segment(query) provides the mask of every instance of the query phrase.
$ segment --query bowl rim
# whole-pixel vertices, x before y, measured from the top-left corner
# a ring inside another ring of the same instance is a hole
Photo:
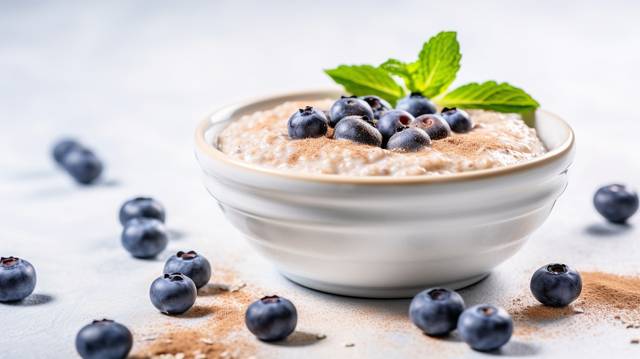
[[[393,185],[404,184],[421,184],[459,182],[478,180],[515,174],[540,167],[561,159],[571,151],[575,143],[575,136],[573,130],[564,120],[554,113],[540,109],[536,111],[555,119],[569,134],[563,143],[556,148],[540,156],[528,161],[502,167],[478,170],[442,175],[416,175],[396,177],[392,176],[362,176],[327,174],[311,174],[285,171],[263,167],[231,158],[216,147],[206,141],[206,132],[215,122],[211,119],[218,114],[235,112],[245,107],[261,102],[267,102],[299,96],[308,97],[317,94],[339,92],[337,88],[325,88],[321,89],[283,92],[267,96],[256,97],[224,106],[213,112],[200,121],[195,132],[196,149],[212,159],[234,167],[238,169],[277,178],[309,182],[333,184]]]

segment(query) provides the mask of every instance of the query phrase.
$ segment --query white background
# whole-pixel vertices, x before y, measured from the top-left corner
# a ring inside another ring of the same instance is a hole
[[[260,345],[260,357],[325,357],[329,356],[376,357],[439,356],[443,350],[412,330],[388,332],[374,320],[358,317],[357,308],[404,312],[407,301],[372,301],[333,297],[300,288],[279,277],[268,263],[256,255],[224,218],[202,186],[192,148],[192,135],[197,121],[218,106],[257,95],[332,85],[321,70],[342,63],[381,63],[388,57],[413,60],[424,41],[440,30],[458,30],[463,56],[457,84],[491,79],[510,82],[526,89],[546,108],[564,117],[576,129],[578,148],[568,188],[549,219],[517,256],[495,270],[491,278],[463,293],[468,303],[489,302],[503,304],[525,292],[533,269],[552,260],[566,262],[582,270],[639,273],[640,240],[637,229],[620,230],[604,227],[591,205],[592,192],[601,184],[620,181],[640,187],[638,89],[640,54],[640,4],[629,1],[530,1],[526,2],[430,1],[348,2],[342,1],[184,1],[89,1],[0,1],[0,255],[17,255],[32,261],[38,272],[37,298],[21,306],[0,305],[0,358],[66,358],[74,355],[73,341],[77,330],[94,318],[112,317],[136,328],[162,319],[146,298],[149,284],[159,271],[162,263],[132,260],[120,246],[117,213],[120,203],[132,195],[151,194],[167,205],[169,226],[183,235],[171,242],[169,251],[187,247],[200,250],[218,264],[232,261],[246,281],[297,299],[303,328],[327,334],[328,338],[312,346],[287,348]],[[505,356],[640,356],[640,347],[628,343],[640,334],[612,324],[586,325],[577,328],[556,337],[516,339],[504,349]],[[61,135],[75,135],[97,151],[107,164],[108,185],[79,189],[53,165],[48,153],[51,143]],[[458,343],[448,343],[458,355],[480,356]],[[355,348],[344,348],[345,342],[356,342]],[[324,312],[322,321],[312,313]],[[317,304],[304,305],[307,298]]]

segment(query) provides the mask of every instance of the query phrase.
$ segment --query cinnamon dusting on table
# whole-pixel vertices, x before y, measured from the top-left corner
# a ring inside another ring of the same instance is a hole
[[[236,280],[231,272],[218,269],[214,271],[215,281],[200,289],[196,305],[184,314],[174,319],[165,330],[155,334],[143,334],[138,344],[142,347],[137,349],[131,357],[136,359],[149,358],[182,358],[186,359],[237,358],[249,358],[255,356],[255,340],[244,331],[244,315],[246,308],[255,298],[249,290],[245,290],[245,284]],[[184,327],[177,324],[182,318],[200,318],[205,316],[205,322],[192,326]]]
[[[561,328],[563,332],[571,332],[570,328],[574,325],[580,325],[584,327],[586,323],[592,322],[593,324],[605,321],[618,322],[628,329],[635,329],[640,328],[640,277],[636,276],[619,275],[601,272],[581,272],[583,287],[580,297],[572,304],[563,308],[557,308],[547,307],[537,303],[528,293],[526,297],[514,299],[509,310],[515,322],[515,334],[521,336],[528,336],[535,335],[539,337],[548,334],[556,334]],[[543,327],[542,324],[558,324],[553,326],[557,330],[549,332],[548,326]]]

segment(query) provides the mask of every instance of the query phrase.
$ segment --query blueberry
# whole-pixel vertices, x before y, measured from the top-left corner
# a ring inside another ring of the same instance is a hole
[[[76,337],[75,344],[77,351],[83,359],[123,359],[127,357],[133,345],[133,338],[131,333],[124,325],[110,320],[105,319],[101,320],[94,320],[92,323],[85,326],[79,331]]]
[[[168,237],[166,229],[162,222],[155,219],[140,218],[128,221],[124,227],[121,237],[121,241],[126,250],[130,252],[134,257],[141,258],[152,258],[156,256],[165,249],[168,243]]]
[[[63,158],[62,165],[66,170],[74,179],[74,180],[80,184],[87,185],[92,184],[101,174],[103,170],[103,163],[91,150],[80,147],[75,147],[68,151],[67,153]]]
[[[284,298],[275,295],[271,296],[267,296],[251,304],[248,308],[245,314],[245,323],[250,332],[263,341],[276,341],[284,339],[290,335],[295,329],[297,322],[297,312],[292,302]]]
[[[288,121],[288,133],[290,138],[295,139],[314,138],[323,136],[327,133],[328,127],[328,120],[323,112],[307,105],[304,109],[300,109],[291,116]]]
[[[412,127],[397,133],[390,138],[386,146],[387,149],[392,150],[401,150],[407,152],[415,152],[431,145],[431,141],[428,134],[423,129]]]
[[[452,131],[459,133],[465,133],[470,131],[474,126],[472,121],[468,113],[460,109],[454,108],[444,108],[441,113],[442,117],[447,121]]]
[[[370,124],[364,120],[362,116],[347,116],[340,121],[336,126],[334,132],[334,138],[341,140],[348,140],[359,143],[380,147],[382,144],[382,136],[378,130]]]
[[[439,140],[448,137],[451,133],[451,128],[445,119],[439,115],[435,114],[426,114],[418,117],[410,124],[411,127],[415,127],[423,129],[429,136],[431,140]]]
[[[197,289],[193,281],[186,275],[179,273],[165,274],[161,277],[157,278],[152,284],[149,292],[151,301],[154,306],[163,313],[171,315],[184,313],[194,305],[197,295]]]
[[[166,274],[173,273],[181,273],[192,279],[197,288],[201,288],[209,282],[212,273],[210,264],[208,260],[194,251],[184,252],[180,250],[177,254],[172,256],[166,261],[163,272]]]
[[[607,186],[601,187],[596,193],[593,200],[596,210],[609,221],[614,223],[623,224],[638,210],[639,204],[638,194],[632,189],[624,185],[618,184],[613,184]]]
[[[330,123],[331,127],[335,127],[340,121],[342,119],[348,116],[354,116],[354,115],[366,117],[366,121],[373,124],[374,115],[373,111],[367,102],[354,96],[349,97],[341,96],[342,97],[332,105],[330,109]]]
[[[428,99],[419,93],[411,93],[411,94],[399,100],[397,104],[396,109],[407,111],[415,117],[417,117],[426,114],[433,114],[437,112],[436,106]]]
[[[392,109],[392,106],[388,102],[381,98],[373,95],[363,96],[359,98],[363,100],[371,107],[375,119],[379,119],[383,113]]]
[[[411,302],[409,312],[411,321],[427,335],[436,336],[440,336],[448,334],[456,328],[459,316],[464,311],[465,305],[463,299],[457,292],[442,288],[432,288],[421,292],[415,296]]]
[[[462,339],[472,348],[479,351],[492,351],[498,349],[508,342],[511,337],[513,330],[513,323],[511,317],[504,309],[485,304],[480,304],[467,309],[461,314],[458,322],[457,329]]]
[[[565,307],[579,297],[582,289],[582,282],[579,273],[571,268],[564,264],[549,264],[538,269],[533,275],[530,282],[530,289],[535,298],[544,305],[554,307]]]
[[[391,110],[384,113],[379,119],[376,124],[377,129],[379,130],[383,137],[383,144],[386,144],[389,139],[395,134],[403,130],[409,126],[415,119],[411,114],[406,111],[400,110]]]
[[[36,273],[34,268],[28,261],[18,258],[10,256],[11,257],[0,257],[0,302],[9,302],[22,300],[31,294],[34,290],[36,283]]]
[[[55,143],[52,151],[52,155],[56,163],[61,164],[63,160],[67,153],[74,149],[82,147],[80,143],[73,139],[62,139]]]
[[[156,219],[164,223],[165,222],[166,214],[164,206],[158,201],[149,197],[138,197],[127,200],[121,207],[119,213],[119,220],[122,225],[124,225],[130,220],[136,218],[145,218]]]

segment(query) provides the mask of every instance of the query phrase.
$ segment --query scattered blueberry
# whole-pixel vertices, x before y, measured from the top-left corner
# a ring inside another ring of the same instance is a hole
[[[419,93],[411,93],[411,94],[399,100],[397,104],[396,109],[407,111],[415,117],[417,117],[426,114],[433,114],[437,112],[436,106],[428,99]]]
[[[373,111],[367,102],[354,96],[349,97],[341,96],[341,98],[332,105],[330,109],[330,123],[331,127],[335,127],[342,119],[348,116],[366,116],[366,121],[373,124],[374,115]]]
[[[462,339],[472,348],[479,351],[492,351],[498,349],[508,342],[511,337],[513,330],[513,323],[511,317],[504,309],[485,304],[480,304],[467,309],[460,316],[458,322],[457,329]]]
[[[201,288],[209,282],[212,273],[210,264],[208,260],[194,251],[185,252],[180,251],[175,255],[171,256],[166,262],[164,268],[164,274],[177,273],[181,273],[192,279],[197,288]]]
[[[248,308],[245,314],[245,323],[250,332],[263,341],[276,341],[284,339],[290,335],[295,329],[297,322],[297,312],[292,302],[284,298],[275,295],[271,296],[267,296],[251,304]]]
[[[93,183],[101,174],[103,170],[103,163],[91,150],[80,147],[76,147],[69,150],[63,158],[62,161],[62,165],[75,180],[77,182],[81,184],[86,185]]]
[[[34,267],[28,261],[18,258],[10,256],[11,257],[0,257],[0,302],[9,302],[22,300],[32,293],[36,284],[36,273]]]
[[[295,139],[314,138],[323,136],[327,133],[328,127],[328,120],[323,112],[307,105],[304,109],[300,109],[291,116],[288,121],[288,134],[291,139]]]
[[[168,243],[168,237],[166,229],[163,223],[156,219],[140,218],[136,218],[128,221],[125,225],[121,237],[121,241],[126,250],[130,252],[134,257],[141,258],[152,258],[156,256],[165,249]]]
[[[375,119],[379,119],[382,114],[387,111],[392,109],[392,106],[388,102],[381,98],[373,95],[363,96],[359,98],[363,100],[368,103],[373,111],[374,117]]]
[[[380,147],[382,144],[382,136],[378,130],[370,124],[364,120],[362,116],[347,116],[338,122],[335,128],[334,135],[334,139],[345,140],[350,140],[359,143]]]
[[[442,117],[447,121],[452,131],[459,133],[465,133],[470,131],[473,127],[473,123],[468,113],[460,109],[454,108],[444,108],[441,113]]]
[[[65,156],[69,152],[73,149],[82,147],[80,143],[73,139],[63,139],[57,142],[56,142],[54,146],[52,151],[52,155],[56,163],[61,164]]]
[[[578,272],[564,264],[549,264],[538,269],[533,275],[530,282],[530,289],[535,298],[544,305],[554,307],[565,307],[579,297],[582,289],[582,283],[580,275]]]
[[[411,114],[406,111],[400,110],[391,110],[384,113],[379,119],[376,124],[377,128],[383,137],[383,144],[386,144],[387,142],[392,136],[408,127],[415,119]]]
[[[409,312],[411,321],[426,334],[433,336],[440,336],[448,334],[456,328],[459,316],[464,311],[465,307],[463,299],[457,292],[442,288],[432,288],[421,292],[415,296],[411,302]]]
[[[133,338],[131,333],[124,325],[110,320],[104,319],[102,320],[94,320],[92,323],[85,326],[79,331],[76,337],[75,344],[77,351],[83,359],[126,359],[133,345]]]
[[[392,150],[400,150],[408,152],[415,152],[431,145],[431,141],[428,134],[423,129],[412,127],[397,133],[390,138],[386,146],[387,149]]]
[[[119,220],[122,225],[124,225],[130,220],[136,218],[145,218],[156,219],[164,223],[165,222],[166,214],[164,206],[158,201],[149,197],[137,197],[126,201],[121,207],[119,213]]]
[[[429,136],[433,140],[439,140],[448,137],[451,133],[451,129],[449,125],[445,119],[439,115],[435,114],[426,114],[418,117],[410,124],[411,127],[415,127],[423,129]]]
[[[157,278],[152,284],[149,292],[151,301],[154,306],[163,313],[171,315],[184,313],[194,305],[197,295],[197,289],[193,281],[186,275],[179,273],[165,274],[161,277]]]
[[[638,194],[632,189],[624,185],[618,184],[613,184],[602,187],[595,193],[593,201],[597,211],[610,222],[621,224],[625,223],[638,210],[639,204]]]

